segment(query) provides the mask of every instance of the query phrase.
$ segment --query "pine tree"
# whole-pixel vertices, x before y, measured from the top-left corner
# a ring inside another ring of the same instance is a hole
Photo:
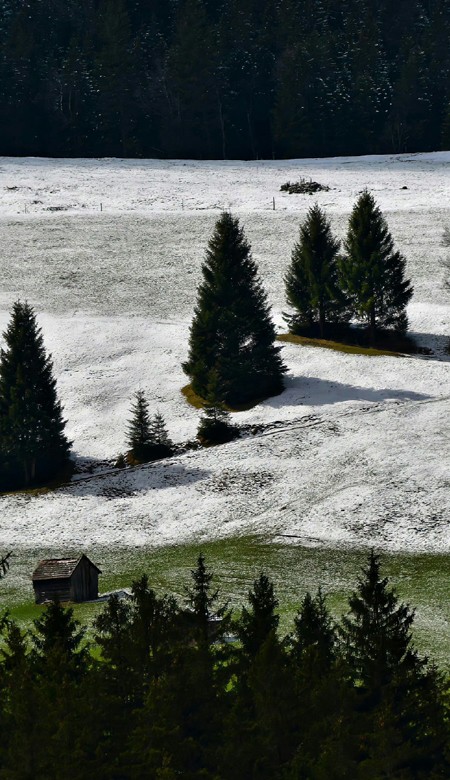
[[[336,634],[326,604],[325,598],[320,588],[314,599],[310,593],[306,594],[303,600],[299,611],[294,620],[295,631],[292,640],[293,653],[298,662],[304,662],[306,654],[312,659],[315,669],[322,672],[330,667],[334,657],[335,652]]]
[[[152,419],[150,421],[150,439],[152,447],[153,457],[167,457],[173,454],[174,446],[169,436],[164,418],[160,412],[156,412]]]
[[[149,451],[151,446],[150,417],[148,407],[148,403],[142,390],[137,390],[134,396],[134,402],[131,409],[132,417],[129,421],[127,432],[127,443],[130,453],[135,461],[143,461],[148,460]]]
[[[406,261],[400,252],[394,250],[394,243],[386,222],[372,195],[368,190],[364,190],[356,202],[350,216],[347,237],[344,243],[345,254],[340,263],[340,271],[343,288],[348,293],[358,317],[367,323],[372,345],[375,341],[377,328],[385,328],[392,327],[401,332],[405,331],[408,325],[406,307],[412,296],[413,289],[409,281],[404,278]]]
[[[134,462],[147,462],[170,456],[173,452],[173,444],[169,437],[163,416],[158,412],[150,418],[148,403],[142,390],[135,392],[134,401],[131,411],[133,417],[129,420],[127,444],[129,448],[128,459]]]
[[[192,615],[196,637],[205,645],[212,639],[223,633],[229,622],[229,616],[226,604],[218,606],[219,590],[212,588],[213,573],[207,570],[203,553],[198,556],[196,569],[191,570],[192,586],[186,589],[188,615]]]
[[[176,623],[179,612],[175,599],[166,595],[159,597],[149,586],[148,577],[145,573],[140,579],[133,582],[131,587],[132,601],[131,624],[129,630],[130,655],[134,674],[141,689],[146,684],[151,676],[156,676],[164,671],[164,657],[169,654],[168,647],[176,636]]]
[[[243,607],[241,616],[237,625],[237,632],[242,645],[243,654],[249,658],[254,658],[271,632],[275,632],[279,623],[279,617],[275,611],[279,603],[275,595],[273,584],[265,573],[261,573],[258,579],[254,581],[253,590],[248,593],[248,598],[251,608]]]
[[[295,310],[295,314],[286,318],[292,333],[300,326],[312,327],[318,324],[320,337],[324,338],[326,325],[330,322],[335,322],[345,318],[345,301],[339,290],[337,261],[339,242],[333,237],[330,224],[323,210],[317,204],[308,211],[306,219],[301,225],[299,242],[295,244],[292,254],[291,264],[285,277],[286,297],[289,304]]]
[[[86,668],[88,657],[87,647],[83,646],[83,642],[86,631],[73,616],[73,609],[63,607],[57,599],[49,604],[42,615],[34,621],[34,631],[32,635],[34,650],[33,655],[38,667],[48,676],[52,670],[56,676],[62,677],[66,674],[76,676]]]
[[[412,645],[411,627],[414,620],[414,613],[407,604],[400,603],[394,591],[388,588],[388,579],[380,576],[380,558],[372,551],[369,556],[367,566],[363,571],[356,591],[349,600],[350,612],[343,618],[341,633],[345,647],[345,653],[354,677],[362,683],[368,691],[373,691],[390,682],[400,667],[417,672],[423,667],[426,661],[419,658]]]
[[[433,667],[429,667],[427,658],[421,658],[413,646],[411,631],[415,613],[406,604],[400,603],[394,591],[388,588],[388,578],[381,578],[379,559],[372,550],[356,591],[349,600],[350,613],[342,619],[341,635],[350,676],[355,687],[359,717],[355,737],[360,747],[360,764],[363,771],[360,777],[409,777],[413,778],[444,777],[448,775],[449,768],[444,746],[448,741],[442,682]]]
[[[214,368],[210,374],[210,379],[206,394],[204,412],[200,420],[197,435],[200,442],[205,445],[212,444],[220,444],[228,442],[236,438],[239,434],[238,429],[231,422],[230,414],[224,409],[222,401],[219,394],[219,381],[217,372]]]
[[[252,401],[259,398],[280,393],[283,388],[283,375],[285,371],[280,355],[280,348],[275,345],[275,332],[265,294],[257,275],[257,268],[250,254],[250,249],[238,220],[228,213],[223,213],[217,223],[206,253],[206,260],[202,267],[203,279],[198,291],[198,300],[190,332],[189,358],[182,368],[191,380],[193,390],[202,398],[206,397],[213,370],[217,371],[221,399],[230,406]]]
[[[3,487],[16,486],[25,486],[33,482],[47,480],[55,476],[67,463],[71,444],[63,433],[66,423],[62,415],[62,408],[57,396],[51,356],[46,354],[41,331],[37,325],[33,308],[27,303],[16,302],[13,307],[11,320],[4,335],[7,349],[2,349],[0,355],[0,462],[2,469],[0,480]]]

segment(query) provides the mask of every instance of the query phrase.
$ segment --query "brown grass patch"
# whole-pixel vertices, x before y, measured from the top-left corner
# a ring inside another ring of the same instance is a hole
[[[197,409],[202,409],[206,406],[206,401],[194,392],[190,384],[188,384],[181,389],[182,394],[190,405]],[[272,396],[263,396],[244,404],[240,404],[232,407],[225,404],[223,407],[227,412],[240,412],[247,411],[255,407],[269,397],[274,397]]]
[[[296,335],[288,333],[278,335],[276,340],[289,343],[298,344],[304,346],[320,347],[337,351],[349,354],[353,354],[364,355],[373,357],[382,356],[391,356],[402,357],[403,353],[390,350],[384,350],[371,347],[365,347],[354,345],[345,344],[340,342]]]

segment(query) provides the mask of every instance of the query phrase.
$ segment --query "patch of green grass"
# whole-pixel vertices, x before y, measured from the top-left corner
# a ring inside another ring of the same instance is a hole
[[[298,344],[304,346],[320,347],[330,349],[348,354],[352,354],[365,355],[373,357],[382,356],[390,356],[403,357],[402,353],[393,351],[385,350],[369,347],[363,347],[355,345],[345,344],[341,342],[308,337],[288,333],[278,335],[276,340],[289,343]]]
[[[229,602],[232,609],[240,609],[255,578],[264,570],[273,580],[280,603],[281,631],[286,632],[292,629],[293,618],[306,591],[315,592],[319,584],[328,596],[328,604],[336,620],[348,609],[347,600],[355,586],[358,575],[367,558],[366,550],[303,547],[266,538],[239,537],[227,539],[163,547],[96,547],[85,551],[104,573],[100,579],[101,592],[127,587],[145,571],[152,585],[158,593],[170,592],[182,603],[185,596],[185,588],[190,585],[190,573],[200,552],[204,553],[209,568],[215,572],[222,599]],[[402,598],[416,608],[414,639],[421,652],[427,653],[443,666],[450,666],[450,603],[448,599],[448,584],[450,572],[450,556],[446,555],[384,553],[382,557],[383,571]],[[42,607],[34,605],[30,576],[38,559],[51,555],[68,554],[73,551],[19,550],[15,553],[10,572],[0,585],[0,602],[24,627],[41,613]],[[103,608],[102,604],[73,604],[76,617],[90,628],[95,615]]]

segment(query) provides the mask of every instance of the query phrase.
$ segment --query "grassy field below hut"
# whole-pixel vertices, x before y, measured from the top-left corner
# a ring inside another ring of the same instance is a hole
[[[172,592],[182,602],[185,587],[189,585],[190,574],[200,550],[205,554],[208,565],[214,572],[224,600],[229,600],[231,606],[237,607],[242,603],[256,576],[263,570],[274,580],[280,604],[282,632],[290,630],[293,616],[304,593],[321,585],[328,598],[329,607],[337,619],[346,609],[347,600],[367,556],[367,551],[352,549],[335,549],[298,546],[294,543],[286,545],[286,540],[260,540],[250,536],[199,544],[175,545],[158,548],[130,548],[112,549],[97,547],[85,551],[104,571],[100,579],[100,592],[129,587],[132,581],[144,572],[148,573],[152,586],[159,592]],[[414,637],[418,647],[446,667],[450,656],[450,604],[448,600],[448,582],[450,563],[448,555],[382,553],[383,569],[401,598],[416,608]],[[24,627],[41,613],[42,607],[34,606],[30,576],[35,564],[50,552],[44,549],[26,550],[15,551],[10,574],[1,584],[1,602]],[[76,617],[89,626],[102,604],[89,603],[75,606]]]

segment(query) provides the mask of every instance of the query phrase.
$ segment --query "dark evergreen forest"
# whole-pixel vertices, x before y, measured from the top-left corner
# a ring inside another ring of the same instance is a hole
[[[163,157],[188,158],[267,158],[419,151],[443,148],[450,143],[450,0],[180,0],[2,0],[0,14],[0,153],[4,155]]]
[[[301,598],[291,634],[280,636],[278,602],[271,580],[262,572],[254,582],[245,604],[233,617],[215,589],[214,577],[200,554],[182,607],[171,595],[157,596],[145,574],[132,584],[132,599],[120,600],[114,593],[94,621],[92,637],[74,618],[73,611],[53,601],[40,614],[27,634],[7,615],[0,615],[0,780],[178,780],[447,780],[450,776],[449,749],[448,684],[435,667],[415,650],[410,633],[415,613],[399,600],[382,574],[378,557],[371,554],[350,598],[347,613],[337,625],[331,617],[322,591]]]

